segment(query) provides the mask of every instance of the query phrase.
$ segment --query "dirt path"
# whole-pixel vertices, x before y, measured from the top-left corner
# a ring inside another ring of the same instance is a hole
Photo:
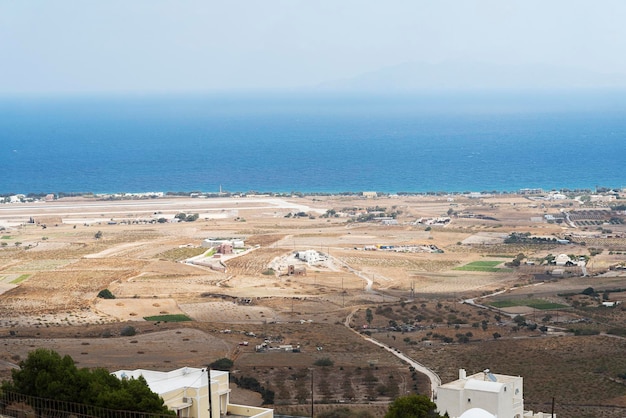
[[[358,307],[350,312],[345,321],[344,324],[350,330],[358,335],[366,341],[383,348],[401,360],[407,363],[417,371],[427,376],[430,382],[431,390],[431,399],[435,398],[437,388],[441,385],[441,379],[435,372],[424,365],[414,360],[398,350],[391,347],[369,336],[364,335],[353,329],[350,325],[353,316],[359,309]]]

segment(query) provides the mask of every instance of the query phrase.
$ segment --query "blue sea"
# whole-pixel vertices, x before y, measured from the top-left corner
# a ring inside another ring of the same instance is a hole
[[[514,191],[521,188],[570,189],[626,186],[626,94],[622,92],[590,92],[428,93],[408,95],[252,94],[92,97],[0,98],[0,194],[17,193],[92,192],[97,193],[166,191],[239,192],[351,192]]]

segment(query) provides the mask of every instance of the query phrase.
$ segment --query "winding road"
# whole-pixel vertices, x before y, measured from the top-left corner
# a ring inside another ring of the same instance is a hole
[[[427,376],[430,382],[431,390],[431,399],[435,398],[437,388],[441,385],[441,379],[435,372],[422,364],[414,360],[398,350],[371,337],[360,333],[352,328],[350,325],[352,318],[359,309],[358,307],[350,312],[344,323],[345,326],[365,340],[373,344],[383,348],[411,366],[417,371]]]

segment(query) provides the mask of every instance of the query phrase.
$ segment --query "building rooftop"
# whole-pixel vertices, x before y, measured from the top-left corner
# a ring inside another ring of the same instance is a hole
[[[206,369],[187,367],[177,369],[167,372],[162,372],[142,369],[130,370],[121,370],[111,373],[120,379],[129,378],[138,378],[143,375],[151,390],[158,394],[162,394],[174,389],[187,387],[192,388],[199,388],[207,385],[207,376]],[[211,378],[214,379],[229,372],[210,370]]]
[[[487,370],[475,374],[460,378],[457,380],[441,385],[441,387],[453,389],[462,389],[464,388],[478,390],[492,392],[499,392],[505,383],[513,382],[519,379],[521,377],[498,374],[493,374]]]

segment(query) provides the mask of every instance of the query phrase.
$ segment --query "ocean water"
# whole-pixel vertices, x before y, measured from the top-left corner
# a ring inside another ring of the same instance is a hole
[[[254,95],[38,98],[0,98],[0,193],[193,191],[216,192],[222,187],[224,191],[335,192],[374,190],[379,192],[478,191],[512,191],[526,187],[554,188],[626,187],[626,96],[621,92],[580,93],[428,94],[409,96]]]

